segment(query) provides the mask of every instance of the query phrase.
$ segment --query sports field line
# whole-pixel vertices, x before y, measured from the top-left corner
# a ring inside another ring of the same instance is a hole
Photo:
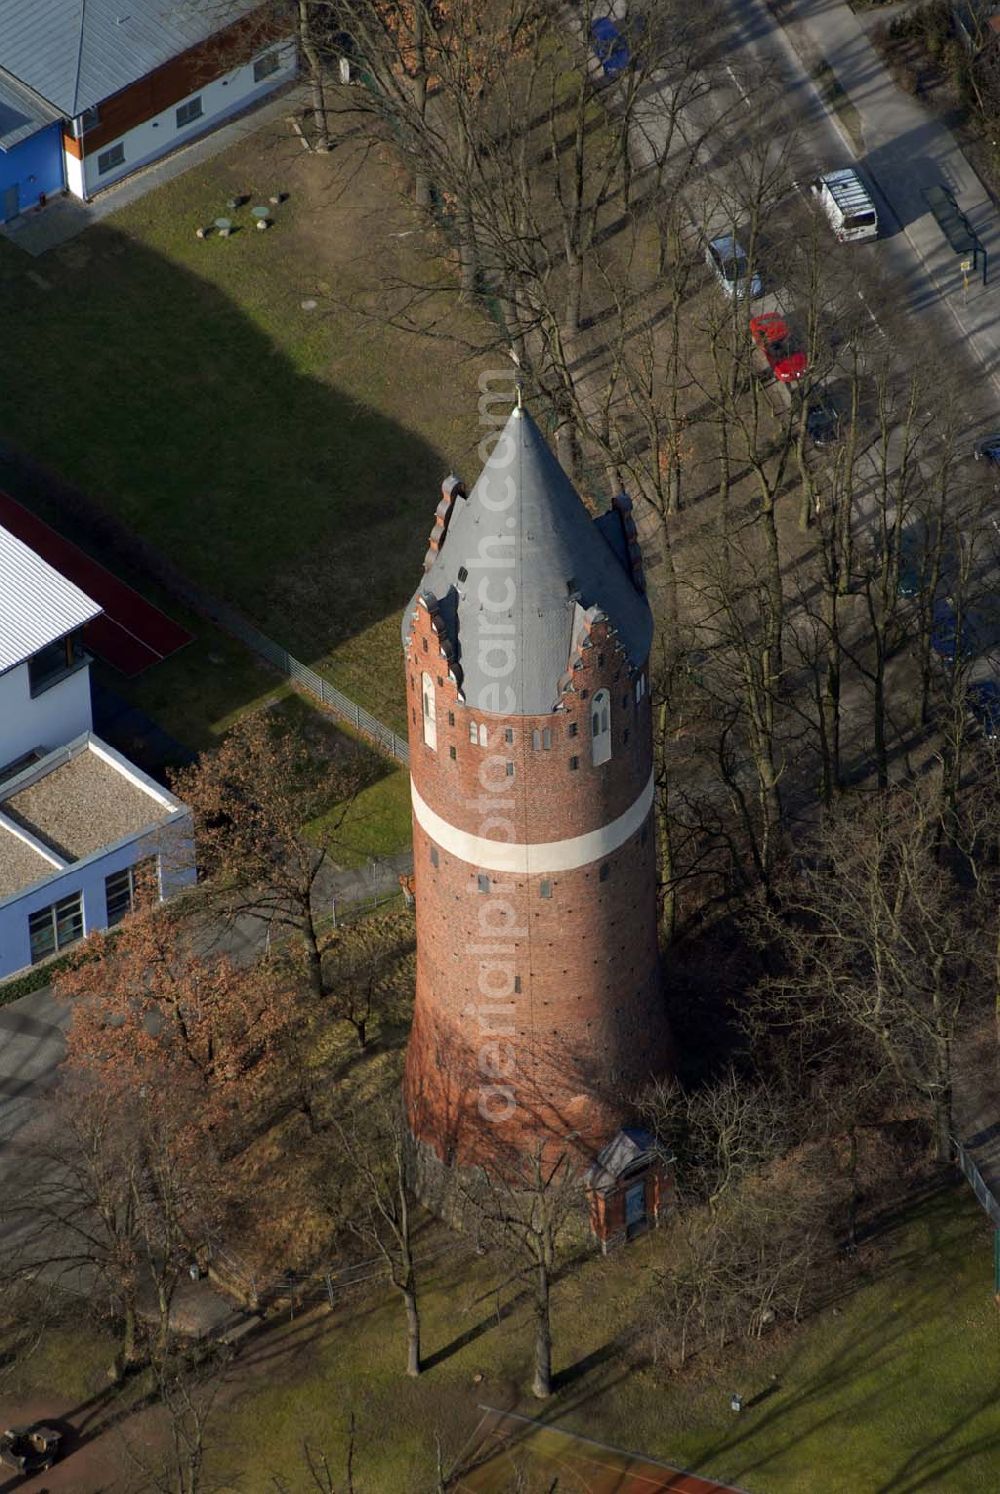
[[[627,1476],[629,1489],[639,1494],[643,1484],[651,1490],[661,1490],[666,1486],[662,1475],[667,1475],[680,1494],[747,1494],[747,1491],[649,1456],[619,1448],[570,1432],[554,1423],[479,1403],[478,1408],[485,1416],[494,1416],[498,1422],[515,1421],[540,1433],[608,1455],[615,1461],[607,1461],[594,1457],[589,1459],[592,1466],[620,1476]],[[539,1453],[552,1459],[554,1451],[539,1446]],[[530,1440],[521,1445],[530,1453]],[[579,1478],[580,1469],[574,1473]]]

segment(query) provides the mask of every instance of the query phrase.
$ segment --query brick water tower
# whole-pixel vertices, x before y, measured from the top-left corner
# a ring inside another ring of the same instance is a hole
[[[515,407],[471,492],[452,476],[443,485],[420,586],[404,615],[417,923],[416,1004],[406,1063],[405,1097],[424,1176],[499,1161],[543,1141],[570,1144],[592,1159],[632,1115],[631,1101],[644,1082],[669,1068],[670,1047],[658,972],[652,730],[648,670],[653,628],[629,500],[623,494],[594,521],[527,412]]]

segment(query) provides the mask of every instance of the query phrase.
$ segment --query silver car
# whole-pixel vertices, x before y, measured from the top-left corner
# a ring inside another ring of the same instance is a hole
[[[759,298],[762,293],[761,279],[756,271],[751,272],[746,253],[733,235],[723,235],[707,241],[705,248],[705,259],[725,293],[732,297]]]

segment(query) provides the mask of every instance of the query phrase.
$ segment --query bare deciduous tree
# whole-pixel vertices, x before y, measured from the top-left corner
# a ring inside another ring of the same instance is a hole
[[[410,1187],[407,1167],[408,1129],[401,1105],[396,1097],[372,1102],[360,1113],[334,1123],[337,1151],[338,1184],[343,1191],[337,1207],[349,1229],[381,1257],[390,1283],[400,1296],[405,1307],[407,1330],[406,1374],[416,1378],[421,1372],[420,1317],[413,1237],[416,1202]]]
[[[557,1151],[538,1141],[532,1150],[483,1175],[481,1185],[464,1193],[482,1239],[499,1247],[512,1264],[516,1276],[527,1277],[531,1284],[535,1327],[533,1393],[540,1400],[549,1397],[553,1388],[551,1302],[552,1284],[559,1257],[573,1219],[582,1207],[583,1194],[578,1158],[568,1151]]]
[[[3,1266],[5,1276],[35,1275],[83,1294],[119,1324],[120,1344],[113,1371],[118,1379],[149,1357],[164,1359],[171,1345],[171,1308],[178,1279],[210,1231],[214,1178],[193,1172],[187,1164],[185,1142],[152,1094],[136,1095],[130,1102],[93,1082],[65,1082],[48,1103],[48,1111],[28,1141],[31,1162],[25,1186],[5,1209],[8,1224]],[[143,1323],[156,1325],[151,1337],[145,1336]]]
[[[847,1053],[860,1044],[894,1075],[901,1088],[926,1104],[934,1119],[937,1153],[942,1163],[950,1158],[953,1068],[956,1038],[987,1002],[992,988],[992,938],[984,932],[996,924],[996,895],[992,877],[985,883],[972,882],[944,839],[939,785],[925,783],[898,787],[865,802],[842,805],[789,866],[779,890],[780,909],[760,910],[761,927],[780,963],[780,972],[765,979],[758,995],[775,1020],[836,1029]]]

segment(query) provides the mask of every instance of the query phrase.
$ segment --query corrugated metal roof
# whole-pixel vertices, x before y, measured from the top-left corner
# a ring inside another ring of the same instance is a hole
[[[19,143],[60,118],[60,111],[36,95],[16,79],[7,74],[0,67],[0,151],[9,151]]]
[[[0,672],[6,671],[101,613],[102,608],[9,531],[0,526]]]
[[[545,714],[555,707],[560,679],[570,666],[571,650],[582,610],[600,608],[617,633],[617,640],[634,669],[646,664],[652,640],[653,622],[649,606],[584,505],[528,412],[515,408],[467,499],[457,498],[443,544],[419,588],[437,597],[461,666],[463,695],[471,706],[491,710],[487,702],[499,690],[500,699],[512,702],[503,714]],[[402,619],[405,640],[416,596]]]
[[[218,0],[0,0],[0,66],[71,118],[100,103],[183,52],[221,30],[233,20],[260,7],[261,0],[231,0],[221,9]]]

